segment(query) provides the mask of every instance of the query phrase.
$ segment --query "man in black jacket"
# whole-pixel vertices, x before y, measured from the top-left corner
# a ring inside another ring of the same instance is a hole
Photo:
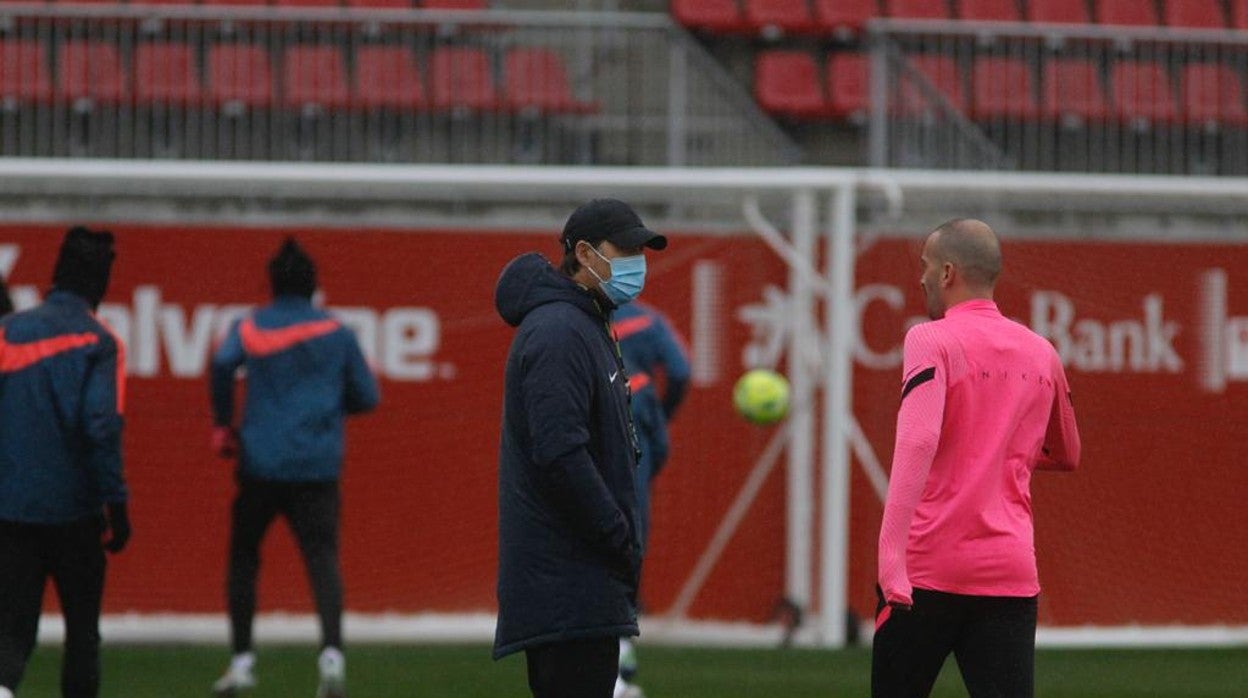
[[[496,308],[507,323],[518,328],[507,361],[499,472],[499,611],[494,658],[525,650],[530,688],[535,698],[610,698],[616,677],[619,638],[638,634],[635,601],[640,561],[634,476],[637,460],[637,442],[630,415],[627,376],[609,324],[611,310],[636,298],[644,285],[646,248],[662,250],[667,239],[646,228],[627,203],[604,198],[582,205],[569,217],[562,234],[563,257],[558,270],[537,253],[515,258],[503,271],[496,290]]]

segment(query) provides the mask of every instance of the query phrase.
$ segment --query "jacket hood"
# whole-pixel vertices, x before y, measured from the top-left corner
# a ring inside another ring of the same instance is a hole
[[[560,273],[546,258],[537,253],[527,253],[511,261],[503,270],[496,286],[495,303],[499,315],[512,327],[519,326],[525,317],[537,307],[554,302],[567,302],[596,317],[603,317],[603,312],[590,294],[569,278]]]

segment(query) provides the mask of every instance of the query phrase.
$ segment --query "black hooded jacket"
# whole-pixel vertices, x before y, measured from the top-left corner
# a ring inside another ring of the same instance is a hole
[[[499,525],[498,620],[494,648],[496,658],[537,645],[584,638],[637,635],[635,600],[639,567],[634,480],[636,441],[630,418],[627,378],[608,325],[608,314],[591,293],[557,271],[539,254],[527,254],[512,261],[502,272],[495,293],[496,310],[509,325],[518,328],[507,359],[499,466]]]

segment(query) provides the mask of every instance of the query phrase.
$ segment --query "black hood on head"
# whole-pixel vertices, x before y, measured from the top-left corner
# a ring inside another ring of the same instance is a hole
[[[52,283],[54,288],[73,293],[85,299],[93,308],[98,306],[107,291],[111,275],[111,269],[115,254],[113,248],[114,238],[112,233],[107,231],[93,231],[81,226],[76,226],[67,231],[62,243],[54,269]]]
[[[317,283],[316,267],[312,259],[297,242],[294,238],[287,238],[277,253],[270,261],[268,267],[272,291],[275,297],[289,295],[311,298],[315,291]]]
[[[537,253],[529,253],[512,260],[502,271],[495,290],[495,305],[500,316],[511,326],[518,326],[530,312],[539,306],[554,302],[568,302],[595,316],[602,316],[602,311],[592,297],[575,282],[561,273],[544,257]]]

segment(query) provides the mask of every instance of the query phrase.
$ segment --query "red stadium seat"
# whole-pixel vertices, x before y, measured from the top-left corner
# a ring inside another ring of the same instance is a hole
[[[345,4],[349,7],[364,9],[409,9],[413,8],[413,0],[346,0]]]
[[[951,57],[940,55],[921,55],[910,58],[911,65],[945,98],[955,110],[966,112],[966,98],[957,64]],[[902,73],[902,94],[899,109],[902,113],[911,114],[936,108],[936,104],[929,92],[921,87],[909,71]]]
[[[203,92],[192,47],[186,44],[164,43],[140,44],[135,48],[133,58],[133,81],[135,96],[139,104],[169,105],[183,107],[197,105],[201,102]]]
[[[1153,3],[1149,0],[1096,0],[1098,22],[1107,25],[1142,26],[1155,26],[1159,23]]]
[[[982,58],[974,64],[972,75],[972,114],[978,119],[1010,118],[1017,119],[1036,119],[1040,112],[1035,98],[1034,81],[1031,66],[1024,60],[1016,58]]]
[[[950,19],[949,9],[945,0],[885,0],[884,4],[887,16],[900,19]]]
[[[266,6],[271,4],[270,0],[201,0],[205,5],[237,6]]]
[[[1057,120],[1101,121],[1108,116],[1108,106],[1097,67],[1089,61],[1076,59],[1063,59],[1049,62],[1043,65],[1042,113],[1045,117]]]
[[[1047,23],[1089,23],[1091,20],[1085,0],[1029,0],[1025,5],[1025,17],[1027,21]]]
[[[862,53],[839,52],[830,55],[827,64],[827,79],[828,113],[835,118],[858,122],[865,122],[870,109],[869,74],[869,58]]]
[[[488,9],[488,0],[419,0],[419,4],[423,9],[438,10],[453,10],[476,11]]]
[[[1018,4],[1013,0],[960,0],[960,18],[966,20],[989,21],[1020,21],[1020,17]]]
[[[421,75],[410,50],[404,47],[367,45],[357,48],[355,66],[356,104],[367,109],[419,110],[427,106],[427,96]]]
[[[744,14],[746,22],[757,32],[765,32],[778,30],[785,33],[801,34],[815,31],[818,27],[811,13],[807,0],[744,0]]]
[[[1226,26],[1219,0],[1166,0],[1164,6],[1164,17],[1166,25],[1174,27],[1214,28],[1220,29]]]
[[[1184,112],[1187,122],[1204,125],[1218,124],[1242,127],[1248,125],[1248,108],[1245,104],[1245,90],[1241,77],[1231,66],[1216,64],[1192,63],[1184,66],[1181,76]]]
[[[1177,118],[1178,110],[1168,72],[1162,65],[1154,62],[1126,60],[1114,64],[1111,69],[1112,92],[1117,116],[1123,120],[1137,122],[1171,122]]]
[[[120,55],[115,44],[102,42],[68,42],[61,45],[58,51],[59,79],[58,85],[60,96],[67,100],[90,99],[102,104],[120,104],[126,92],[126,77],[123,71]]]
[[[599,105],[578,99],[573,95],[564,60],[561,55],[552,50],[543,48],[513,48],[504,57],[504,103],[510,111],[534,110],[545,113],[564,113],[581,114],[596,111]]]
[[[670,7],[672,14],[678,23],[690,29],[722,34],[733,34],[749,32],[749,25],[745,20],[736,0],[672,0]]]
[[[827,107],[823,92],[823,86],[814,57],[805,51],[785,50],[760,52],[755,63],[754,88],[756,100],[765,111],[781,117],[804,120],[817,119],[826,113]]]
[[[350,105],[350,95],[342,52],[337,46],[292,46],[285,50],[283,67],[284,89],[282,103],[288,108],[297,109],[315,105],[328,109],[339,109]]]
[[[488,57],[482,49],[457,47],[451,48],[441,47],[434,50],[431,60],[432,105],[438,110],[466,109],[480,111],[496,111],[500,103]]]
[[[37,103],[49,101],[52,95],[51,70],[47,58],[47,51],[42,43],[32,40],[7,40],[0,43],[0,100],[7,102],[18,102]]]
[[[1236,29],[1248,30],[1248,0],[1231,0],[1231,26]]]
[[[281,7],[302,7],[306,8],[327,7],[337,7],[340,5],[339,0],[273,0],[275,5]]]
[[[266,50],[257,46],[224,44],[211,47],[208,54],[207,65],[206,93],[215,105],[230,107],[266,108],[272,106],[273,99],[272,75],[269,55]]]
[[[868,20],[879,15],[876,0],[815,0],[814,5],[816,21],[820,28],[840,38],[850,38],[861,34]]]

